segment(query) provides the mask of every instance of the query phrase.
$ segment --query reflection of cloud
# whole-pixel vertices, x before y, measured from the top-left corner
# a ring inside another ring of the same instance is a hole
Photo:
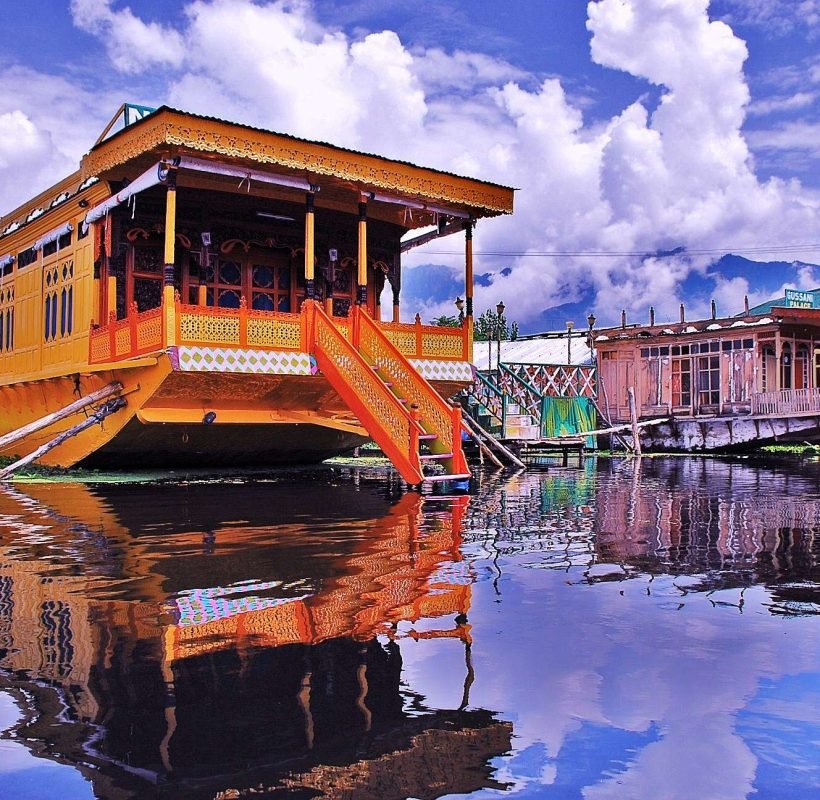
[[[608,475],[599,467],[597,492],[571,509],[547,503],[554,480],[525,476],[507,484],[503,508],[492,506],[494,496],[487,496],[480,529],[469,528],[465,553],[479,581],[474,585],[470,612],[476,678],[470,701],[514,722],[515,752],[499,762],[500,777],[515,784],[509,795],[556,797],[569,786],[591,800],[630,798],[634,800],[747,797],[758,785],[764,739],[748,722],[751,703],[756,718],[783,726],[771,747],[788,748],[788,768],[804,775],[815,751],[790,746],[796,731],[804,731],[820,696],[788,686],[778,696],[756,701],[762,686],[782,675],[803,671],[815,677],[820,634],[810,617],[789,620],[788,627],[768,610],[775,590],[757,584],[742,591],[731,582],[735,569],[729,552],[720,559],[726,574],[701,551],[701,536],[715,549],[718,534],[738,546],[740,536],[755,530],[755,553],[777,546],[768,533],[797,525],[811,527],[818,504],[812,492],[814,475],[770,476],[766,492],[760,491],[760,472],[743,466],[693,463],[678,479],[686,488],[675,495],[681,503],[692,493],[687,515],[692,526],[679,531],[692,550],[679,550],[675,564],[690,574],[668,575],[669,546],[655,556],[646,544],[635,562],[627,559],[622,581],[589,581],[597,521],[607,517],[619,531],[627,524],[610,515],[622,489],[631,491],[631,473]],[[636,490],[656,526],[668,523],[662,504],[651,505],[665,490],[660,484],[663,468],[647,468]],[[587,563],[567,560],[567,544],[587,531]],[[416,669],[412,686],[425,695],[430,675]],[[594,769],[577,767],[592,752],[601,763]],[[493,528],[495,550],[478,546]],[[800,559],[797,539],[788,558]],[[721,576],[728,581],[723,591],[705,591],[721,584]],[[720,513],[707,498],[720,497]],[[803,495],[786,503],[782,493]],[[554,522],[560,524],[560,534],[550,535]],[[648,536],[660,548],[663,537]],[[644,575],[636,564],[655,573]]]
[[[752,792],[755,773],[756,759],[742,740],[734,733],[732,718],[723,714],[710,717],[696,717],[692,720],[662,731],[662,739],[646,746],[626,771],[583,790],[583,796],[592,800],[622,800],[626,798],[663,798],[667,800],[691,800],[695,798],[708,798],[712,800],[735,800],[746,797]]]

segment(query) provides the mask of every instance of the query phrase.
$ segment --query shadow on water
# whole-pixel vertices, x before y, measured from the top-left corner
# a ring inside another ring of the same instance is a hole
[[[351,470],[279,474],[276,480],[186,481],[144,485],[55,483],[0,490],[0,730],[0,778],[13,796],[83,798],[236,798],[240,797],[435,798],[453,794],[574,797],[590,786],[594,797],[682,797],[671,774],[648,779],[652,755],[671,745],[694,772],[713,774],[685,738],[668,695],[687,705],[705,741],[740,752],[732,797],[784,797],[820,778],[803,741],[815,734],[803,722],[820,692],[783,676],[806,674],[810,650],[820,642],[815,633],[798,653],[784,650],[779,625],[810,619],[820,611],[820,465],[762,466],[711,459],[588,460],[582,469],[557,467],[535,473],[483,473],[471,496],[435,498],[403,493],[382,474]],[[692,674],[700,679],[743,652],[745,676],[701,713],[689,696]],[[772,714],[787,701],[810,706],[802,712]]]

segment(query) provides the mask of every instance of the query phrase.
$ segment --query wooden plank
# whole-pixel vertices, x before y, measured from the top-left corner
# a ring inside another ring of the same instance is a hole
[[[4,480],[16,471],[41,457],[70,438],[77,435],[93,425],[99,423],[108,416],[126,406],[128,402],[123,398],[116,398],[109,401],[96,412],[71,428],[63,432],[36,450],[0,471],[0,480]]]
[[[86,408],[90,405],[122,391],[122,384],[118,382],[113,382],[75,401],[61,409],[0,437],[0,451],[5,449],[18,441]]]
[[[504,467],[503,463],[498,458],[481,438],[469,425],[463,418],[462,420],[462,425],[465,430],[478,445],[480,453],[487,456],[487,458],[500,468]]]
[[[613,433],[630,430],[632,426],[631,422],[606,428],[583,432],[584,437],[590,436]],[[641,428],[661,424],[669,421],[671,417],[661,417],[649,420],[639,421],[636,427]],[[566,434],[555,438],[560,439],[566,437],[572,438],[577,434]]]
[[[466,411],[462,411],[463,418],[467,419],[470,425],[472,425],[477,431],[512,463],[517,466],[522,468],[526,468],[526,464],[495,438],[480,426]]]

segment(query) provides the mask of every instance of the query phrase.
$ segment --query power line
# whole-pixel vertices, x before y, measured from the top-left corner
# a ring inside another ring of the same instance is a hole
[[[677,256],[698,255],[724,255],[733,253],[754,254],[781,253],[785,254],[809,251],[820,251],[820,244],[816,243],[803,244],[718,248],[690,249],[673,252],[652,253],[645,251],[606,251],[590,250],[568,251],[473,251],[475,256],[507,257],[615,257],[672,258]],[[442,256],[463,255],[463,251],[441,251],[425,250],[423,255],[437,255]]]

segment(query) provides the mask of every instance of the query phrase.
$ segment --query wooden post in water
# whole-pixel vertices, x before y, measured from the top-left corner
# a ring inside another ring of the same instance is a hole
[[[628,400],[633,439],[633,448],[635,455],[641,456],[641,446],[639,436],[639,431],[634,387],[629,386],[628,389]]]

